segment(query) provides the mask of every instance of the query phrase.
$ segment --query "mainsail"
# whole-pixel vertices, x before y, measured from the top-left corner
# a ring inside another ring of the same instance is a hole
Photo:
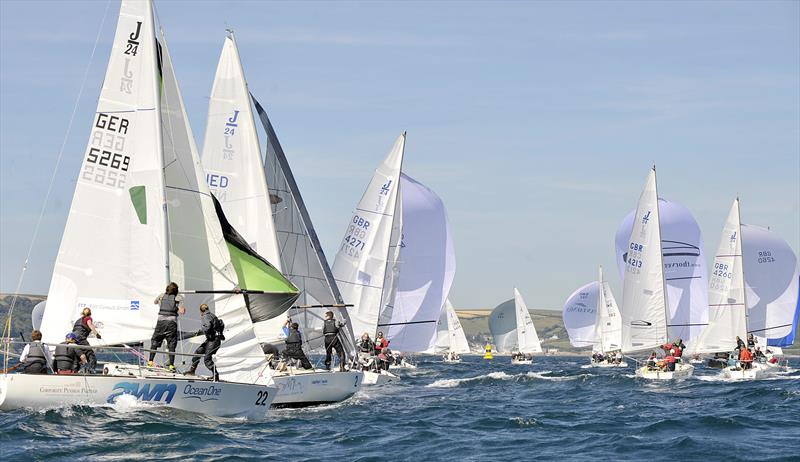
[[[542,348],[528,309],[519,291],[515,288],[514,290],[516,313],[517,334],[518,338],[517,345],[519,352],[524,353],[537,353],[542,352]]]
[[[722,232],[718,249],[714,261],[709,287],[709,321],[707,326],[693,344],[689,345],[691,353],[709,353],[731,351],[736,348],[736,336],[746,340],[747,326],[744,268],[742,256],[742,239],[739,202],[738,197],[733,203]]]
[[[626,245],[627,253],[624,278],[622,317],[622,353],[631,353],[655,348],[667,341],[667,296],[665,292],[664,269],[662,256],[660,227],[655,168],[652,167],[637,206],[633,229]]]
[[[578,348],[590,346],[594,347],[598,342],[599,333],[597,329],[597,321],[599,317],[598,309],[600,302],[600,284],[594,281],[579,288],[572,293],[564,304],[562,316],[565,328],[569,336],[571,345]]]
[[[598,305],[597,329],[599,340],[599,351],[603,353],[620,350],[622,346],[622,331],[621,324],[622,322],[620,312],[608,282],[604,279],[602,267],[599,270],[600,294]]]
[[[457,314],[448,298],[445,303],[445,307],[444,311],[447,317],[448,334],[449,338],[449,351],[460,354],[469,353],[470,351],[469,345]]]
[[[184,303],[192,308],[202,299],[226,322],[226,338],[216,356],[219,375],[228,381],[258,381],[266,364],[254,335],[244,297],[234,291],[239,282],[199,160],[163,33],[156,40],[151,1],[122,1],[118,27],[92,133],[81,171],[51,285],[49,306],[42,321],[47,333],[46,341],[58,342],[82,306],[92,306],[95,320],[104,334],[102,342],[115,343],[143,341],[151,336],[158,312],[153,300],[170,280],[178,283],[182,290],[196,293]],[[184,331],[191,321],[182,320]]]
[[[393,304],[381,315],[389,319],[385,325],[379,324],[390,340],[393,348],[408,352],[424,351],[430,347],[430,341],[454,278],[455,270],[455,258],[450,230],[443,202],[434,191],[404,174],[401,175],[402,215],[402,237],[399,257],[401,269]]]
[[[356,208],[350,220],[344,237],[337,253],[333,267],[333,274],[340,289],[345,302],[355,305],[350,312],[353,328],[356,335],[366,332],[372,336],[376,332],[380,313],[392,290],[387,285],[387,276],[391,276],[396,259],[395,252],[398,244],[392,245],[393,238],[399,244],[399,234],[395,223],[400,214],[397,208],[400,177],[405,141],[405,132],[396,141],[387,157],[376,170],[371,181]]]
[[[498,305],[491,313],[488,321],[489,327],[497,352],[502,353],[508,353],[515,349],[517,345],[517,334],[516,309],[515,300],[511,299]]]
[[[669,312],[668,330],[670,339],[681,338],[688,343],[702,331],[708,321],[708,279],[705,256],[703,250],[703,238],[700,228],[689,210],[680,204],[659,198],[658,205],[660,223],[662,251]],[[624,219],[617,230],[615,241],[616,246],[617,266],[621,278],[624,279],[629,240],[633,229],[635,211],[631,211]]]

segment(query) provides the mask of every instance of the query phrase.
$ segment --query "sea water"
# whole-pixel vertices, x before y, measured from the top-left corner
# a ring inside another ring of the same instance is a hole
[[[77,406],[38,411],[0,412],[0,461],[33,460],[254,460],[421,461],[631,460],[664,461],[800,460],[800,371],[794,369],[766,380],[733,382],[718,379],[719,371],[697,366],[694,377],[680,381],[651,382],[634,377],[633,369],[587,369],[588,357],[537,357],[532,365],[511,366],[509,357],[497,357],[492,361],[467,356],[461,364],[443,364],[438,357],[416,357],[418,369],[397,371],[403,381],[378,387],[366,387],[344,403],[309,408],[273,410],[264,421],[214,418],[144,405],[132,400],[99,407]],[[797,369],[800,364],[796,359],[790,365]]]

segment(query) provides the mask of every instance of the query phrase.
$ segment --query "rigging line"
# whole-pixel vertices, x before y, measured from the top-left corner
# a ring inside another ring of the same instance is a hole
[[[4,336],[7,328],[9,338],[11,334],[11,316],[18,298],[18,294],[24,279],[24,276],[27,269],[31,253],[36,241],[50,195],[51,195],[56,176],[59,169],[70,133],[85,86],[103,29],[110,6],[112,1],[108,0],[97,32],[95,41],[90,54],[90,58],[85,70],[67,127],[50,180],[47,190],[34,230],[31,240],[15,291],[8,313],[8,318],[4,332]]]

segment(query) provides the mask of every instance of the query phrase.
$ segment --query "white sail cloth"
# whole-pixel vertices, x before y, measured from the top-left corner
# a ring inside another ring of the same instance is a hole
[[[450,230],[444,205],[438,195],[429,188],[404,174],[401,174],[402,214],[402,237],[400,249],[400,269],[394,302],[384,315],[390,321],[385,325],[379,325],[395,349],[407,352],[419,352],[427,350],[431,345],[431,338],[436,329],[436,325],[453,281],[455,270],[455,258]]]
[[[91,339],[92,344],[137,342],[149,339],[156,322],[158,307],[152,303],[169,281],[174,281],[184,290],[204,291],[218,295],[187,297],[185,304],[192,307],[204,300],[226,324],[226,340],[216,355],[219,375],[229,381],[255,382],[266,363],[253,333],[243,296],[229,293],[238,283],[197,153],[163,33],[157,43],[151,1],[122,1],[116,36],[96,116],[61,245],[42,324],[48,342],[60,342],[83,306],[92,307],[94,320],[103,335],[102,341]],[[182,322],[182,330],[192,330],[188,316]]]
[[[376,331],[385,291],[387,268],[391,273],[395,258],[391,252],[393,229],[396,235],[395,221],[400,218],[397,207],[400,177],[406,134],[402,134],[396,141],[387,157],[376,170],[365,192],[353,213],[335,259],[332,271],[345,303],[355,305],[349,312],[356,337],[365,331],[373,337]]]
[[[746,303],[744,285],[744,270],[742,256],[742,238],[740,218],[739,202],[737,198],[732,206],[722,231],[717,252],[715,256],[709,286],[709,320],[708,325],[693,343],[688,344],[690,354],[732,351],[736,346],[736,336],[746,340],[747,326]]]
[[[661,234],[661,243],[669,309],[669,335],[670,339],[681,338],[688,343],[700,333],[708,322],[708,278],[701,231],[690,211],[678,203],[662,199],[658,199]],[[624,278],[626,257],[634,220],[635,211],[631,211],[624,219],[617,230],[615,241],[616,245],[617,265],[621,278]]]
[[[600,297],[598,307],[597,329],[599,340],[599,351],[603,353],[620,350],[622,346],[622,330],[621,325],[622,321],[620,312],[608,282],[604,280],[601,268],[600,273]]]
[[[517,331],[517,348],[522,353],[538,353],[543,351],[529,311],[519,291],[515,287],[514,291],[515,299]]]
[[[565,328],[569,336],[571,345],[578,348],[590,346],[594,347],[598,343],[599,333],[597,329],[598,309],[600,293],[600,284],[594,281],[577,289],[569,296],[564,305],[562,315]]]
[[[497,351],[501,353],[516,351],[524,353],[534,353],[542,351],[541,345],[527,307],[519,291],[515,287],[514,292],[514,298],[497,306],[489,316],[489,326]]]
[[[769,340],[781,338],[793,333],[795,313],[798,301],[798,272],[797,257],[785,240],[770,230],[762,227],[743,224],[741,228],[742,238],[742,250],[748,314],[748,331]]]
[[[424,352],[430,354],[452,352],[460,354],[470,353],[470,349],[466,336],[454,308],[448,298],[441,312],[436,331],[432,339],[432,344],[430,348]]]
[[[624,354],[656,348],[667,340],[667,311],[661,243],[661,239],[655,168],[649,174],[644,188],[639,199],[631,233],[625,246],[626,250],[622,313],[622,348]]]

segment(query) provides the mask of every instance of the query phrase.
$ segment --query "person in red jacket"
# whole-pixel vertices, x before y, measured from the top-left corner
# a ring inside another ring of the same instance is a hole
[[[663,371],[675,371],[675,367],[677,358],[675,356],[675,351],[673,348],[665,357],[663,361],[664,367]]]
[[[384,337],[383,332],[378,332],[375,341],[375,355],[378,359],[379,365],[379,369],[383,369],[388,371],[389,366],[388,361],[389,360],[385,360],[386,356],[386,352],[388,352],[389,341]],[[380,359],[382,354],[384,359]]]
[[[744,370],[752,368],[752,362],[753,358],[752,354],[748,348],[742,348],[740,351],[739,359],[741,367]]]

